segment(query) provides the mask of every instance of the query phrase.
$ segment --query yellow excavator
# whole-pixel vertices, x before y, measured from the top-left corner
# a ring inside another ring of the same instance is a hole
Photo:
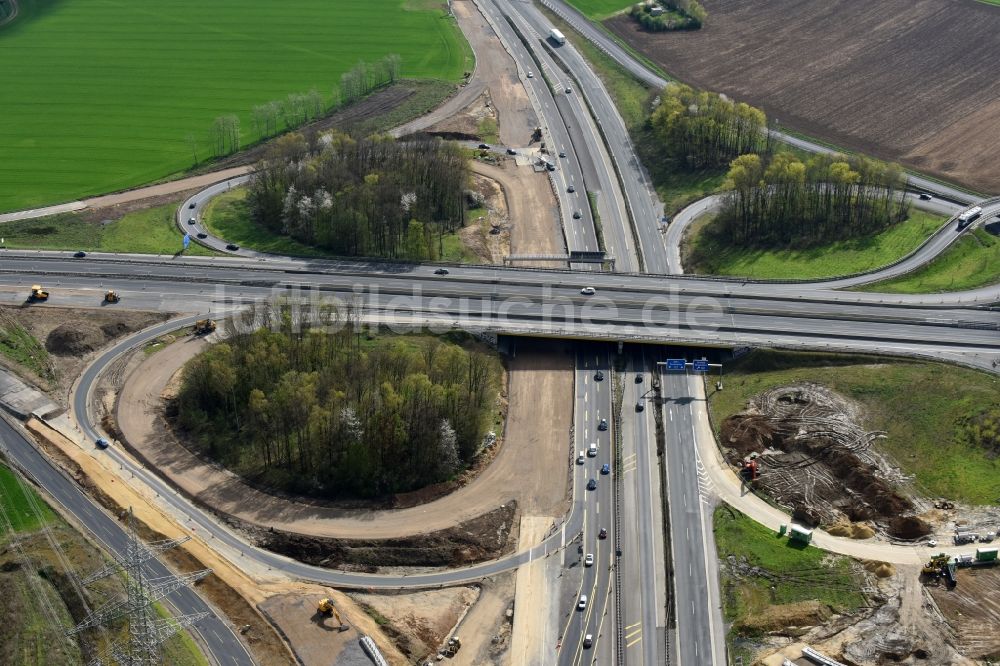
[[[322,598],[317,605],[317,613],[323,616],[328,617],[332,616],[336,618],[339,624],[338,630],[342,632],[348,630],[349,628],[343,621],[339,613],[329,598]]]
[[[193,333],[196,335],[206,335],[216,330],[216,322],[210,318],[196,321],[193,327]]]
[[[31,288],[31,292],[26,300],[29,302],[36,302],[49,300],[49,292],[45,290],[39,285],[33,285]]]
[[[120,295],[116,291],[112,290],[108,290],[105,294],[104,298],[105,302],[110,303],[118,303],[120,300]]]

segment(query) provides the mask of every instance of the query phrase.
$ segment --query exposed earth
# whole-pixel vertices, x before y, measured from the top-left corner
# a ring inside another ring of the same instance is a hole
[[[752,486],[790,509],[795,520],[810,526],[823,525],[834,535],[868,539],[878,531],[900,539],[915,539],[930,534],[931,526],[918,516],[913,501],[896,490],[905,477],[884,459],[871,444],[885,434],[866,431],[858,425],[861,421],[860,407],[827,388],[812,384],[797,384],[769,390],[755,396],[744,411],[724,419],[720,431],[720,440],[732,465],[739,467],[752,456],[756,456],[760,471]]]
[[[890,160],[991,193],[1000,193],[1000,76],[996,76],[1000,53],[1000,12],[995,6],[966,0],[847,0],[820,4],[806,0],[770,0],[750,3],[721,0],[703,0],[709,18],[701,30],[658,33],[643,32],[629,16],[616,16],[605,23],[612,31],[682,81],[759,106],[784,126],[847,148]]]

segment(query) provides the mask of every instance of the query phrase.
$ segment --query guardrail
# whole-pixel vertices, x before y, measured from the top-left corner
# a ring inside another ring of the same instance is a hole
[[[389,664],[378,649],[376,644],[368,635],[364,635],[359,641],[362,648],[369,658],[378,666],[389,666]]]

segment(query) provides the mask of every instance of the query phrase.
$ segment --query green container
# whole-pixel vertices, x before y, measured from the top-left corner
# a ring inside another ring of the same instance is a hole
[[[786,534],[787,530],[787,525],[782,523],[779,527],[778,535],[780,536],[784,536]]]

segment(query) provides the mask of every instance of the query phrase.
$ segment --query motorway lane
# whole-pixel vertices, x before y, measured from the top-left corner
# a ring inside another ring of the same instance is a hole
[[[576,401],[574,409],[574,440],[578,453],[584,451],[584,465],[574,463],[574,493],[583,500],[583,553],[567,552],[567,558],[576,556],[582,567],[586,554],[594,555],[594,566],[584,567],[581,588],[572,603],[577,604],[580,593],[588,596],[586,608],[571,610],[562,639],[558,663],[577,665],[595,663],[611,663],[614,645],[613,621],[613,599],[611,595],[612,567],[614,560],[613,484],[610,475],[600,475],[601,465],[613,462],[612,430],[600,431],[597,426],[602,418],[611,422],[611,377],[607,349],[600,345],[581,345],[576,357]],[[591,442],[598,444],[597,456],[591,457],[586,452]],[[594,638],[590,649],[583,646],[584,637],[589,634]],[[597,489],[592,491],[585,489],[590,478],[597,481]],[[601,528],[608,529],[608,538],[600,539],[598,535]],[[604,372],[604,380],[596,380],[597,371]]]
[[[21,432],[14,428],[4,419],[0,417],[0,440],[11,459],[68,512],[108,550],[115,553],[124,554],[128,537],[120,524],[101,509],[69,479],[52,465]],[[209,657],[224,665],[251,665],[255,663],[243,644],[238,640],[231,627],[191,589],[183,588],[165,597],[180,615],[207,612],[211,614],[188,629],[198,633]],[[147,572],[154,577],[165,577],[169,572],[163,564],[154,559],[147,564]],[[82,577],[92,572],[74,572]]]
[[[596,234],[586,194],[587,153],[574,150],[573,139],[562,116],[562,111],[556,96],[561,97],[561,92],[552,92],[542,75],[528,79],[525,74],[522,81],[546,135],[546,144],[550,151],[549,160],[556,165],[556,170],[548,173],[560,204],[562,225],[569,250],[596,251],[598,247]],[[523,71],[534,71],[539,69],[531,55],[508,23],[502,10],[494,0],[477,0],[477,5],[498,36],[508,52]],[[559,73],[545,68],[544,63],[541,72],[554,79],[555,85],[559,86]],[[581,219],[577,220],[572,217],[575,211],[581,212]],[[568,157],[559,158],[557,150],[563,150]],[[567,192],[570,185],[574,186],[575,192]],[[555,146],[559,147],[554,154],[551,148]]]
[[[665,437],[665,451],[662,459],[670,501],[668,505],[670,529],[670,543],[674,588],[673,610],[675,623],[670,642],[672,666],[700,666],[704,664],[722,664],[725,660],[725,648],[719,645],[719,637],[725,635],[718,609],[714,607],[709,581],[718,575],[717,569],[710,564],[715,561],[714,544],[711,540],[711,507],[702,495],[701,472],[695,441],[695,433],[690,405],[692,399],[685,373],[666,372],[661,369],[659,373],[663,406],[662,414]]]
[[[620,213],[606,224],[624,243],[635,264],[631,270],[638,270],[640,259],[648,272],[668,273],[659,223],[663,207],[633,146],[630,134],[612,98],[601,80],[570,42],[552,50],[577,81],[581,96],[585,96],[603,136],[602,141],[609,154],[604,161],[605,169],[614,180],[617,195],[621,202]],[[512,1],[512,6],[528,21],[536,32],[543,35],[547,33],[552,24],[534,5]]]
[[[515,268],[496,266],[448,266],[449,275],[434,275],[439,264],[411,264],[372,260],[329,260],[285,258],[183,257],[92,253],[81,261],[67,252],[0,250],[0,274],[12,276],[0,279],[0,285],[30,285],[33,279],[51,282],[50,277],[91,275],[95,280],[118,278],[198,283],[205,288],[215,284],[269,286],[293,284],[320,287],[337,285],[350,290],[376,288],[397,293],[412,291],[415,285],[456,295],[467,293],[514,296],[529,288],[577,291],[584,283],[596,287],[598,293],[628,291],[645,294],[751,298],[773,301],[815,301],[831,305],[852,303],[939,306],[985,305],[1000,302],[1000,285],[989,285],[973,290],[935,294],[888,294],[840,291],[809,283],[754,282],[742,279],[677,275],[610,273],[590,273],[585,276],[570,270]]]
[[[626,445],[627,457],[623,457],[623,474],[631,474],[629,485],[635,508],[624,514],[631,516],[635,525],[632,553],[623,553],[624,565],[630,569],[628,577],[630,594],[626,595],[622,620],[626,647],[626,659],[632,663],[647,664],[663,663],[662,650],[664,643],[661,631],[665,625],[664,598],[666,587],[662,566],[662,553],[658,553],[656,535],[663,530],[657,506],[660,502],[660,478],[657,460],[654,418],[657,411],[655,401],[648,398],[654,393],[646,363],[647,353],[641,349],[630,354],[629,371],[622,373],[623,391],[622,414],[624,432],[631,434],[631,446]],[[636,404],[643,404],[644,411],[636,412]]]

